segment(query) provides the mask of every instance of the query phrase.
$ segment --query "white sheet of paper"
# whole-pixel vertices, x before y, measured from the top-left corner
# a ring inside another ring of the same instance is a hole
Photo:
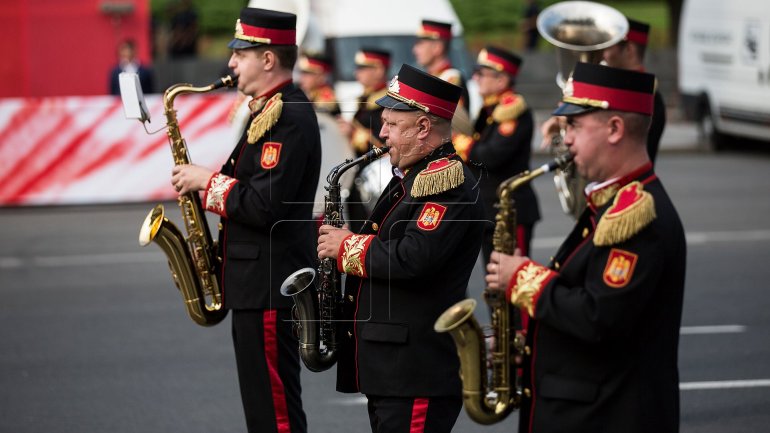
[[[138,119],[142,122],[150,121],[150,115],[144,99],[143,93],[139,79],[138,74],[134,73],[128,73],[124,72],[119,74],[119,81],[121,97],[126,118],[133,119]]]

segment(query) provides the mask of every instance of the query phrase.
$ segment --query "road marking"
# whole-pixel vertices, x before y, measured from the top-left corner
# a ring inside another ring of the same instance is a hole
[[[29,257],[7,256],[0,256],[0,269],[10,269],[28,267],[56,267],[125,264],[142,264],[156,262],[161,259],[162,253],[158,251],[151,252],[107,253],[93,254],[75,254],[52,256],[35,256]],[[690,232],[686,236],[688,245],[700,245],[718,242],[750,242],[770,240],[770,230],[748,230],[741,231]],[[534,238],[533,243],[534,248],[552,249],[560,246],[563,241],[563,237],[547,237],[543,238]]]
[[[684,335],[705,334],[739,333],[746,332],[747,327],[743,325],[737,325],[724,325],[702,326],[684,326],[680,328],[680,334]]]
[[[702,232],[690,232],[686,233],[686,241],[688,245],[702,245],[711,243],[726,242],[747,242],[766,241],[770,240],[770,230],[763,230],[724,231]],[[533,239],[533,248],[556,248],[560,246],[565,239],[562,237],[550,237],[538,238]]]
[[[701,390],[724,389],[745,388],[766,387],[770,387],[770,379],[755,379],[753,380],[740,380],[718,381],[713,381],[691,382],[680,383],[680,390]]]
[[[680,391],[707,390],[745,388],[770,387],[770,379],[755,379],[753,380],[737,380],[715,381],[687,382],[680,382],[679,387]],[[367,398],[363,396],[353,398],[337,399],[329,400],[332,404],[344,406],[357,406],[367,404]]]

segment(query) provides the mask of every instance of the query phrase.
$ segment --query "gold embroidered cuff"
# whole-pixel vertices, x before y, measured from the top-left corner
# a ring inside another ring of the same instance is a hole
[[[543,289],[551,279],[555,278],[559,274],[546,267],[538,264],[532,261],[527,261],[515,272],[511,280],[507,293],[512,304],[517,306],[526,310],[530,317],[534,317],[534,312],[537,301]]]
[[[203,200],[206,210],[216,213],[222,216],[226,217],[226,207],[225,205],[228,194],[237,182],[237,180],[217,172],[210,179],[206,190],[204,194]]]
[[[340,246],[337,263],[338,269],[340,272],[365,278],[367,277],[365,265],[366,254],[371,243],[375,235],[359,235],[351,234],[344,239]]]

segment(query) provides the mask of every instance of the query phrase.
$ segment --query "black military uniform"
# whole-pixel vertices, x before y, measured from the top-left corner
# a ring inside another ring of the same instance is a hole
[[[366,153],[374,146],[381,146],[379,135],[382,125],[381,117],[383,108],[375,102],[387,93],[387,83],[383,82],[376,87],[369,89],[365,89],[364,93],[358,98],[358,108],[353,118],[353,130],[351,140],[351,144],[356,156],[360,156]],[[364,182],[360,175],[367,164],[357,166],[353,185],[351,186],[347,200],[346,206],[348,213],[348,224],[352,231],[357,231],[368,217],[367,204],[363,203],[359,190],[360,184]],[[362,48],[356,53],[355,60],[356,68],[365,68],[377,66],[382,66],[387,70],[390,66],[390,52],[371,48]]]
[[[593,186],[587,198],[588,205],[548,268],[531,261],[521,265],[511,280],[508,294],[514,304],[529,309],[530,319],[524,362],[524,399],[520,414],[520,432],[677,432],[679,424],[679,399],[677,358],[685,275],[686,249],[683,227],[672,202],[648,162],[622,177]],[[610,110],[633,111],[648,115],[652,112],[653,75],[579,63],[573,74],[574,92],[554,114],[576,115],[607,103]]]
[[[293,305],[292,300],[281,295],[279,289],[285,278],[298,269],[315,265],[315,225],[312,219],[312,207],[320,172],[321,154],[320,136],[316,116],[306,96],[288,80],[252,101],[253,114],[244,134],[220,172],[211,177],[202,200],[208,210],[221,215],[219,238],[219,267],[225,307],[232,310],[234,344],[243,404],[249,432],[306,432],[306,422],[300,396],[298,341],[291,329],[290,309]],[[243,49],[253,47],[250,33],[259,28],[262,39],[274,33],[273,44],[294,45],[293,32],[290,40],[283,40],[283,35],[295,29],[295,15],[245,7],[230,48]]]
[[[531,144],[534,127],[533,115],[522,95],[518,94],[511,87],[500,94],[487,97],[477,117],[474,138],[467,153],[469,161],[482,164],[477,167],[477,176],[480,180],[481,196],[489,223],[485,227],[484,241],[482,247],[484,260],[488,261],[493,248],[492,244],[497,198],[497,189],[501,182],[530,168]],[[534,191],[529,183],[517,188],[513,195],[515,204],[517,228],[517,245],[524,255],[528,254],[535,223],[540,219],[538,202]],[[514,82],[521,64],[521,58],[510,52],[494,47],[488,47],[479,53],[477,67],[491,69],[507,73]]]
[[[455,154],[451,143],[446,143],[409,169],[405,175],[395,175],[378,201],[370,221],[357,234],[348,236],[340,248],[337,268],[346,274],[344,316],[353,320],[343,332],[343,346],[337,366],[337,390],[344,392],[360,392],[367,395],[373,432],[411,431],[416,432],[449,432],[461,409],[461,384],[458,375],[459,363],[454,344],[448,335],[436,333],[433,328],[435,321],[444,310],[465,297],[465,290],[479,252],[482,210],[477,203],[473,175]],[[447,99],[453,113],[461,89],[404,64],[398,76],[402,89],[400,94],[397,86],[378,102],[384,106],[406,108],[403,98],[420,101],[428,91],[435,98]],[[407,94],[403,84],[424,90],[417,94]],[[435,114],[442,116],[442,110],[431,110]]]

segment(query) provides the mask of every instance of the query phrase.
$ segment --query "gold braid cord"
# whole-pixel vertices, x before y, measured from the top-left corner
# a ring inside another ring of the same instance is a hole
[[[254,144],[270,129],[276,124],[280,117],[283,103],[281,99],[282,93],[277,93],[266,102],[264,108],[252,121],[249,127],[247,140],[249,144]]]
[[[416,198],[438,194],[460,186],[464,183],[464,175],[462,163],[456,160],[448,160],[446,157],[430,162],[427,168],[421,171],[417,176],[411,189],[411,195]]]
[[[621,188],[615,197],[612,205],[603,215],[597,225],[593,241],[596,246],[607,246],[619,244],[631,238],[651,223],[656,217],[654,201],[652,195],[643,190],[643,186],[640,182],[636,181]]]

